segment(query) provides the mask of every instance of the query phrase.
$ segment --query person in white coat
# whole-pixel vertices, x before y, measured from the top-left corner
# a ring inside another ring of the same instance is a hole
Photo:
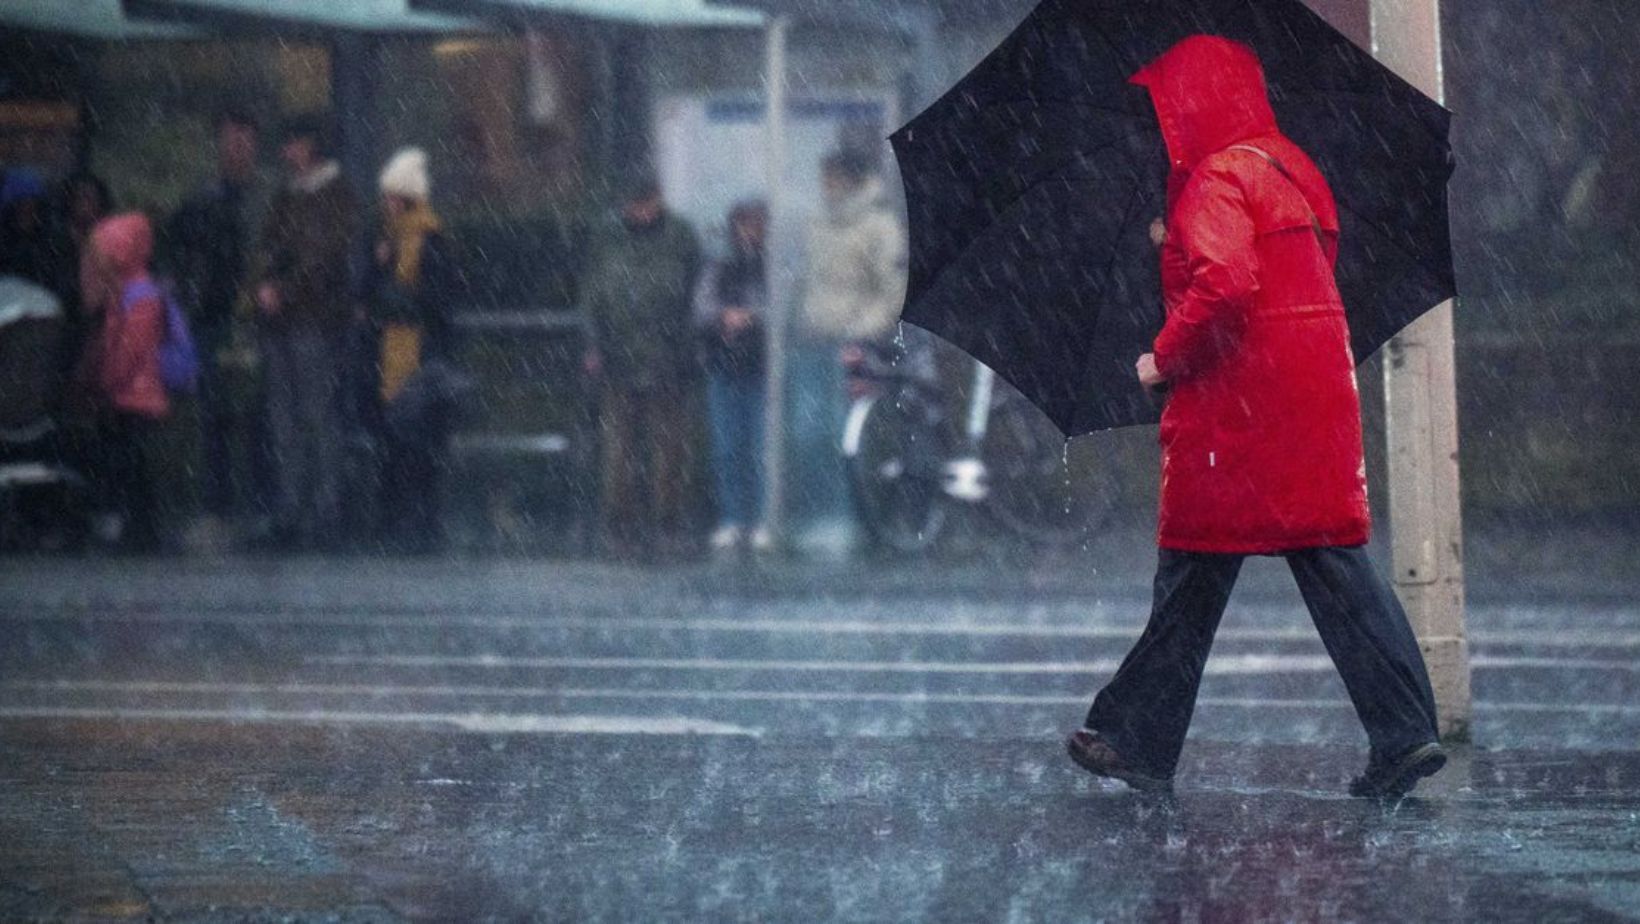
[[[854,545],[855,519],[840,448],[847,403],[844,368],[857,362],[864,350],[891,350],[906,285],[907,245],[902,224],[887,200],[874,159],[868,153],[844,149],[827,156],[822,163],[824,210],[810,227],[807,241],[805,285],[795,325],[791,398],[794,457],[798,462],[793,494],[794,514],[806,524],[809,545],[847,549]]]

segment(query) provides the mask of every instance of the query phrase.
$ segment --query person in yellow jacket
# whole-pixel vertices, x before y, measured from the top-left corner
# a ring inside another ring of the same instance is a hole
[[[439,517],[439,474],[447,438],[443,421],[423,417],[437,416],[433,407],[415,414],[394,412],[415,399],[409,392],[416,377],[432,359],[446,357],[450,348],[450,313],[460,293],[461,278],[454,252],[430,203],[431,186],[427,156],[419,148],[406,148],[393,155],[379,177],[383,220],[366,289],[367,314],[379,341],[377,389],[383,410],[382,442],[383,458],[379,526],[382,538],[394,549],[416,552],[436,551],[444,541]]]

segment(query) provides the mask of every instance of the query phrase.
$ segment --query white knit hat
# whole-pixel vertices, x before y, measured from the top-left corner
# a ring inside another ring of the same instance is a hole
[[[379,179],[381,193],[425,202],[430,198],[430,182],[426,152],[419,148],[409,147],[397,151],[383,169]]]

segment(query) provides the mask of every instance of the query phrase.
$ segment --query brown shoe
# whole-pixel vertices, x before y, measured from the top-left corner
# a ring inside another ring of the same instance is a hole
[[[1434,775],[1444,767],[1448,757],[1438,742],[1430,742],[1409,749],[1393,760],[1370,759],[1368,769],[1350,783],[1349,792],[1353,797],[1398,799],[1408,794],[1422,778]]]
[[[1094,732],[1084,728],[1073,732],[1066,740],[1067,750],[1073,760],[1083,768],[1097,776],[1118,780],[1136,790],[1144,792],[1163,793],[1171,792],[1173,784],[1171,777],[1155,777],[1137,770],[1128,765],[1111,745]]]

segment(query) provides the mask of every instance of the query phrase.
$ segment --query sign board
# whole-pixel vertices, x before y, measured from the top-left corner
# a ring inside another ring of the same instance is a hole
[[[765,194],[766,108],[759,96],[758,95],[679,95],[659,99],[655,108],[653,134],[659,178],[670,206],[690,221],[714,254],[724,245],[724,223],[729,207],[741,200],[761,197]],[[897,126],[897,107],[892,96],[875,97],[843,93],[793,98],[787,106],[784,205],[792,216],[810,216],[820,209],[820,161],[844,142],[856,143],[863,138],[880,139],[885,170],[893,163],[885,137]]]

